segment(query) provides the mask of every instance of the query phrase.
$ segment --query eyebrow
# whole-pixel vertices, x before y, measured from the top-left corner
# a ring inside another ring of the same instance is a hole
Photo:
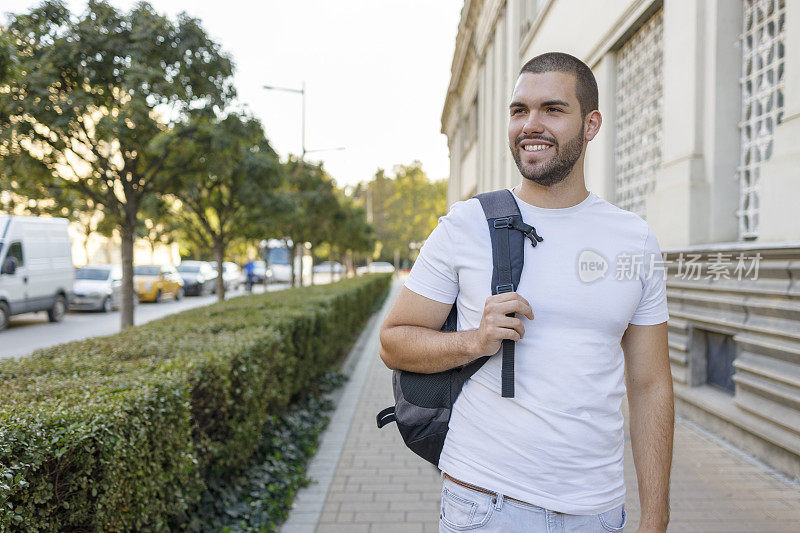
[[[559,100],[551,100],[544,102],[540,105],[543,107],[549,106],[553,106],[570,107],[569,103],[565,101]]]
[[[570,107],[569,103],[565,101],[559,100],[548,100],[540,104],[540,107],[555,106]],[[513,101],[509,106],[510,110],[511,108],[520,107],[527,108],[528,106],[524,103],[517,101]]]

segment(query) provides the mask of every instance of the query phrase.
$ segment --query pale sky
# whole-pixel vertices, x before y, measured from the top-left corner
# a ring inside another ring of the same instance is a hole
[[[430,179],[442,179],[448,177],[449,163],[445,136],[440,133],[440,119],[449,79],[462,0],[269,0],[265,1],[151,0],[155,10],[173,16],[182,10],[201,20],[204,28],[232,57],[236,65],[235,82],[240,101],[263,123],[270,142],[282,157],[301,151],[301,95],[262,89],[265,84],[299,89],[306,82],[306,150],[345,147],[344,151],[309,153],[307,159],[321,161],[340,186],[370,179],[378,167],[389,170],[395,165],[420,160]],[[40,3],[36,0],[1,0],[0,13],[21,13]],[[86,0],[68,0],[72,12],[84,11]],[[127,10],[136,2],[129,0],[111,0],[117,8]]]

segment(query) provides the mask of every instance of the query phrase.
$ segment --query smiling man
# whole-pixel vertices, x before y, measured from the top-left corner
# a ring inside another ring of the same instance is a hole
[[[494,355],[467,381],[452,410],[448,433],[439,462],[443,478],[440,531],[544,532],[621,531],[625,524],[623,462],[624,441],[622,399],[628,395],[632,452],[637,472],[641,510],[640,532],[665,532],[669,516],[668,493],[673,434],[673,396],[668,354],[666,289],[658,242],[645,220],[618,208],[585,189],[584,152],[601,127],[596,80],[587,65],[569,54],[549,53],[535,57],[522,68],[509,105],[508,141],[522,180],[512,191],[525,223],[533,225],[544,239],[536,248],[526,245],[524,269],[516,292],[491,295],[492,251],[489,230],[478,199],[456,202],[428,238],[381,330],[381,357],[389,368],[428,373],[459,367],[484,355]],[[501,340],[516,340],[515,397],[501,397]],[[454,301],[458,305],[458,332],[439,332]]]

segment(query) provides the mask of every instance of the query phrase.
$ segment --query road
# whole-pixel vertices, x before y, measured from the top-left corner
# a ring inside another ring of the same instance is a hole
[[[0,359],[27,355],[35,350],[70,341],[96,336],[110,335],[119,331],[119,311],[106,313],[74,311],[67,314],[61,323],[50,323],[45,312],[21,314],[12,317],[7,330],[0,332]],[[216,295],[195,297],[186,297],[179,301],[170,300],[159,303],[142,303],[136,305],[134,313],[134,324],[142,324],[161,317],[188,309],[213,303],[217,300]],[[273,291],[286,288],[287,284],[270,284],[266,290]],[[226,298],[232,298],[245,294],[244,289],[226,293]],[[256,285],[253,292],[264,292],[263,285]]]

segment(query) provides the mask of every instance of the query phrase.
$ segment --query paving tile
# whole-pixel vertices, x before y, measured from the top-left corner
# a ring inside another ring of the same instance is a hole
[[[371,533],[423,533],[425,523],[421,522],[408,522],[408,521],[401,524],[381,524],[377,523],[373,524],[370,530]]]
[[[370,524],[361,524],[345,523],[343,524],[321,524],[316,528],[316,533],[370,533]]]

